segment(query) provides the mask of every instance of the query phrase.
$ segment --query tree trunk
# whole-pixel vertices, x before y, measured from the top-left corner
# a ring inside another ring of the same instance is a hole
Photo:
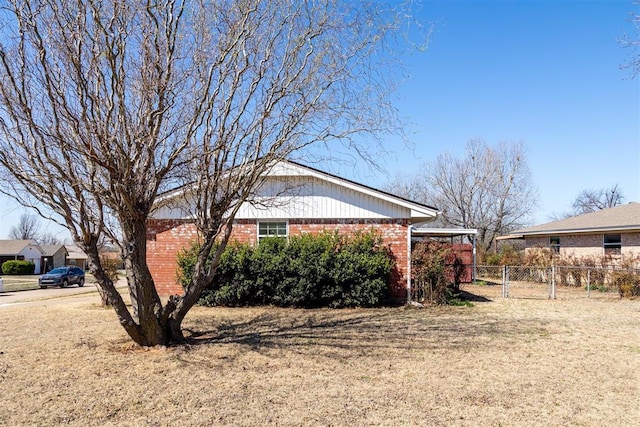
[[[162,304],[146,262],[146,215],[139,218],[128,218],[122,221],[125,226],[123,230],[123,235],[126,246],[124,250],[124,260],[133,312],[133,318],[138,324],[139,332],[145,339],[138,344],[145,346],[169,345],[170,335],[167,330],[167,323]]]
[[[102,286],[97,286],[97,289],[101,299],[101,303],[102,307],[112,307],[112,303],[109,298],[108,293],[104,290]]]

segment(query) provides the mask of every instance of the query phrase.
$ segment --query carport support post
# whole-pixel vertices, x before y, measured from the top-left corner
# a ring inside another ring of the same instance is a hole
[[[477,278],[476,273],[477,253],[476,246],[476,236],[474,233],[472,236],[472,264],[473,262],[472,271],[472,283],[475,283]]]

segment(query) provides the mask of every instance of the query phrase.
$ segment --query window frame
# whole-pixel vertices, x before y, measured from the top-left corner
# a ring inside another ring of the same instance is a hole
[[[257,223],[256,234],[257,232],[257,242],[259,243],[262,239],[270,237],[276,237],[288,239],[289,235],[289,222],[286,220],[259,220]],[[261,225],[276,225],[276,234],[261,234]],[[279,233],[278,225],[282,225],[280,224],[284,224],[284,235],[280,234]]]
[[[620,256],[621,254],[622,242],[622,238],[621,233],[607,233],[603,235],[602,242],[604,255],[609,256]],[[617,240],[615,237],[612,240],[611,236],[617,236]],[[609,242],[607,238],[607,237],[609,237]]]
[[[557,253],[561,252],[560,251],[561,244],[561,240],[560,236],[550,236],[549,239],[549,246],[552,252]],[[557,243],[553,242],[557,240]]]

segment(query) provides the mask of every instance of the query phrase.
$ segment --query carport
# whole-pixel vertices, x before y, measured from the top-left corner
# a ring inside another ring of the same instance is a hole
[[[459,238],[461,243],[463,243],[465,238],[472,246],[472,268],[471,275],[472,282],[475,282],[476,278],[476,238],[478,231],[477,229],[445,228],[434,228],[426,227],[426,223],[419,224],[410,225],[410,239],[409,246],[411,249],[413,241],[419,241],[428,238],[434,238],[447,239],[453,244],[455,239]],[[407,287],[409,297],[411,294],[411,256],[409,256],[409,275]]]

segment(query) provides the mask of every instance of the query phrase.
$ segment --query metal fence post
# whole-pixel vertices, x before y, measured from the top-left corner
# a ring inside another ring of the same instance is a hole
[[[556,267],[554,264],[551,268],[551,292],[549,296],[550,299],[556,299]]]
[[[587,269],[587,296],[589,299],[590,295],[590,269]]]
[[[502,297],[505,298],[506,298],[506,271],[507,267],[503,265],[502,270]]]

